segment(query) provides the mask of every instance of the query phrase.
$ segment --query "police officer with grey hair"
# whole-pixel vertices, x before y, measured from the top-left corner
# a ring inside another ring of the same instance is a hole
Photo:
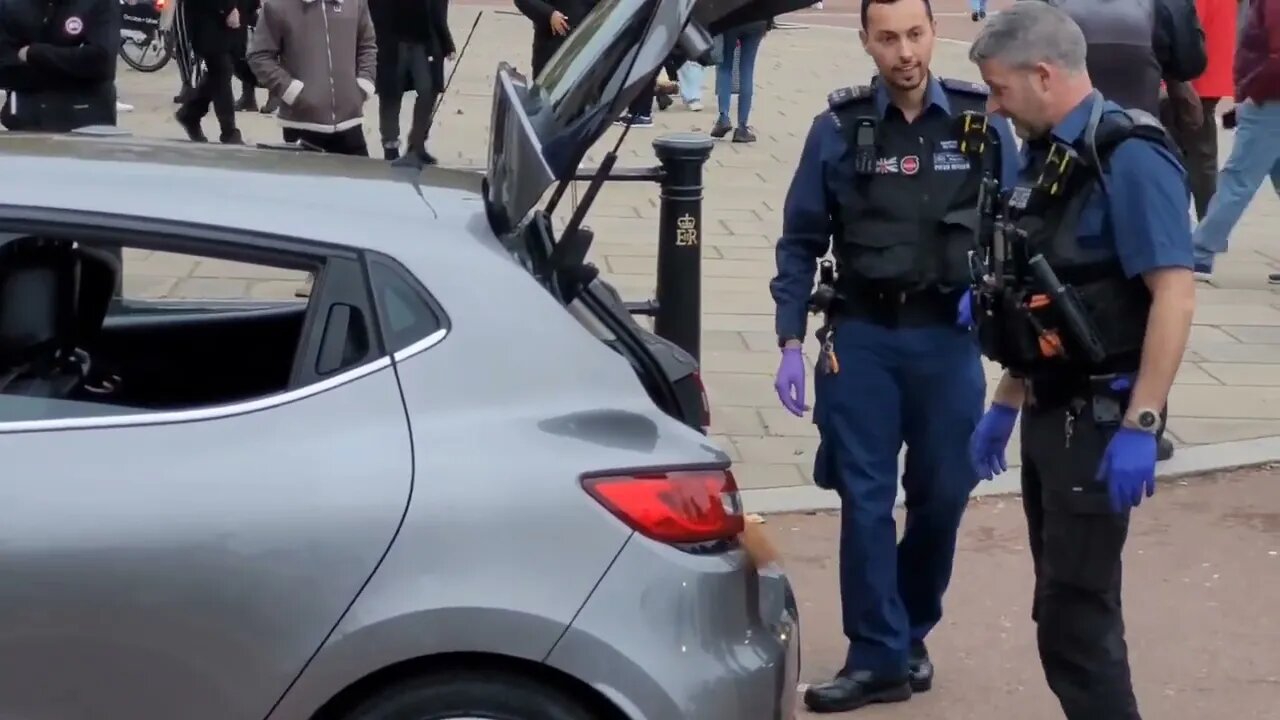
[[[1174,144],[1157,120],[1145,111],[1124,109],[1096,91],[1087,72],[1085,40],[1080,28],[1061,10],[1040,2],[1021,2],[988,20],[969,52],[992,91],[988,110],[1008,116],[1024,139],[1024,164],[1016,185],[986,217],[974,289],[974,314],[984,355],[1005,367],[991,406],[970,438],[970,456],[982,477],[1006,469],[1005,449],[1017,417],[1022,414],[1022,488],[1035,574],[1033,614],[1044,673],[1068,720],[1140,720],[1131,682],[1121,605],[1121,559],[1132,509],[1153,494],[1158,434],[1163,424],[1167,398],[1187,343],[1195,304],[1188,189]]]
[[[1187,83],[1203,74],[1207,65],[1207,54],[1203,30],[1194,0],[1038,0],[1061,8],[1079,25],[1087,45],[1086,61],[1091,81],[1103,96],[1125,108],[1140,109],[1162,118],[1162,81],[1167,89],[1171,105],[1179,110],[1175,118],[1184,123],[1203,122],[1201,103]],[[1162,432],[1158,439],[1158,457],[1164,461],[1174,454],[1173,444]]]

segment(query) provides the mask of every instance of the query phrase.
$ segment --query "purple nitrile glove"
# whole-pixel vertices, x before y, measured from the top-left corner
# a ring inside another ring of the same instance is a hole
[[[775,387],[782,405],[790,412],[797,416],[802,416],[808,408],[805,404],[805,362],[802,349],[798,347],[787,347],[782,350],[781,359],[775,380]]]
[[[994,402],[980,420],[969,440],[969,453],[971,464],[981,480],[989,480],[1008,469],[1005,454],[1019,412],[1017,408]]]
[[[1121,427],[1112,438],[1104,452],[1097,474],[1097,480],[1107,484],[1113,512],[1121,513],[1140,505],[1143,495],[1151,497],[1155,490],[1155,467],[1157,459],[1157,440],[1155,434],[1128,427]]]
[[[972,328],[973,324],[973,300],[972,289],[968,289],[961,297],[958,305],[957,326],[966,329]]]

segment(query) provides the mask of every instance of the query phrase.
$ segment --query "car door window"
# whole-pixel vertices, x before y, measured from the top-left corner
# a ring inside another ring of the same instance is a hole
[[[281,398],[385,356],[367,278],[358,254],[289,243],[236,244],[201,237],[197,230],[179,228],[147,234],[51,227],[35,234],[7,232],[0,228],[0,423],[168,413],[219,408],[218,413],[234,413],[241,404]]]

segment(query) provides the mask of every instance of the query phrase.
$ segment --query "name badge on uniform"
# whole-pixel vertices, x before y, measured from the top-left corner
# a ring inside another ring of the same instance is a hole
[[[933,154],[933,168],[935,172],[960,172],[967,171],[971,168],[969,158],[958,150],[958,141],[952,140],[945,140],[938,143],[939,150]]]

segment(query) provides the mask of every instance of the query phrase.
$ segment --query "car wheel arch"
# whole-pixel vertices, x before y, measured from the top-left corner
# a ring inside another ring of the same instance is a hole
[[[598,720],[633,720],[630,716],[601,691],[565,672],[550,665],[525,658],[491,652],[460,651],[432,654],[403,660],[371,672],[342,689],[312,715],[311,720],[344,720],[362,704],[400,683],[434,676],[468,671],[484,674],[513,675],[545,685],[580,703]]]

